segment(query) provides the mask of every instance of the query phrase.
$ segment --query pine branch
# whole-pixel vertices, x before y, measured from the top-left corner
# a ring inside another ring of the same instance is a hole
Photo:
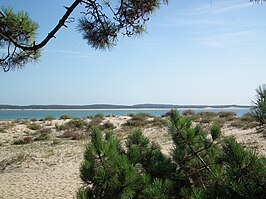
[[[216,177],[216,176],[212,170],[210,168],[205,162],[203,159],[194,148],[190,142],[180,133],[176,132],[177,133],[178,133],[180,137],[189,148],[192,152],[200,161],[207,170],[208,171],[215,177]]]
[[[35,51],[42,48],[43,47],[53,38],[54,38],[56,33],[64,26],[66,21],[70,15],[74,10],[82,1],[83,0],[75,0],[71,6],[65,9],[67,9],[67,10],[63,16],[59,21],[58,23],[51,32],[49,32],[47,36],[38,44],[35,44],[35,42],[32,46],[28,46],[22,45],[17,42],[7,33],[4,32],[0,35],[7,39],[16,47],[21,49],[25,51]]]

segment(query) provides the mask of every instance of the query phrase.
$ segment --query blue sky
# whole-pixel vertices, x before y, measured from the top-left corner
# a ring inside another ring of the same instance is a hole
[[[0,71],[0,104],[16,104],[20,105],[35,104],[93,104],[97,103],[126,104],[149,103],[196,104],[249,104],[254,97],[256,87],[266,83],[266,58],[265,54],[266,42],[266,25],[265,21],[266,13],[266,4],[255,5],[246,0],[192,0],[182,1],[170,0],[168,7],[163,5],[151,18],[147,25],[147,33],[139,37],[130,38],[121,37],[117,46],[110,51],[96,51],[87,45],[80,33],[76,32],[76,23],[70,23],[68,28],[62,28],[43,50],[40,62],[35,64],[28,64],[24,69],[6,73]],[[15,10],[26,10],[32,19],[40,25],[38,41],[42,40],[55,25],[65,11],[63,7],[71,4],[73,0],[48,0],[44,1],[28,0],[1,0],[0,5],[10,5]],[[71,16],[79,17],[79,8]]]

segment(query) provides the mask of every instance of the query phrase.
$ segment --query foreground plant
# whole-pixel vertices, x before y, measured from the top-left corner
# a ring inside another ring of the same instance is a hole
[[[200,126],[192,127],[191,121],[186,118],[180,116],[177,111],[171,111],[170,116],[170,126],[169,131],[173,137],[174,147],[172,154],[168,156],[162,153],[160,147],[145,137],[139,129],[134,130],[133,134],[129,136],[124,149],[119,140],[109,131],[102,134],[97,126],[92,129],[92,138],[91,142],[87,147],[84,156],[84,160],[80,169],[80,175],[85,185],[77,191],[77,198],[81,199],[96,198],[110,199],[125,198],[154,198],[158,199],[181,198],[265,198],[266,194],[265,180],[266,178],[266,162],[265,158],[258,157],[255,153],[242,148],[233,138],[220,139],[221,132],[219,126],[213,126],[209,132],[211,136],[207,137],[207,133]]]
[[[260,86],[256,89],[256,94],[254,102],[253,100],[252,102],[254,106],[254,108],[252,110],[252,114],[255,118],[260,124],[261,126],[265,126],[266,124],[266,86],[265,84]]]

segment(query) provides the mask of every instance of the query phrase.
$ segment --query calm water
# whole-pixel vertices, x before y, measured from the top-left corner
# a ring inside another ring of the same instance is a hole
[[[26,118],[42,118],[47,116],[50,115],[56,118],[60,118],[59,117],[64,114],[68,114],[71,115],[75,117],[83,117],[100,113],[107,115],[107,114],[120,115],[125,115],[131,113],[141,113],[139,112],[148,113],[156,116],[160,116],[164,114],[170,110],[171,109],[153,110],[148,110],[143,109],[135,110],[130,110],[126,109],[128,110],[0,110],[0,120],[4,120]],[[238,115],[240,116],[250,111],[250,109],[198,109],[192,111],[197,112],[234,112]],[[185,110],[183,109],[178,110],[182,113]]]

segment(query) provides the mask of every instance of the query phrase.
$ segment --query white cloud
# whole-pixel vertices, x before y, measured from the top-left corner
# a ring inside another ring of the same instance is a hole
[[[203,45],[211,47],[221,48],[229,46],[237,46],[249,43],[254,36],[255,33],[252,31],[237,31],[239,32],[235,32],[219,33],[221,34],[207,36],[199,37],[194,38],[195,40]]]
[[[228,26],[233,26],[234,24],[227,22],[219,20],[200,19],[183,19],[178,20],[178,19],[176,20],[168,21],[168,22],[163,24],[159,24],[160,26],[169,27],[186,26],[193,26],[191,27],[200,26],[221,26],[219,25]]]
[[[188,9],[183,12],[184,15],[195,15],[214,14],[218,14],[233,11],[244,9],[249,7],[253,6],[253,4],[248,2],[245,0],[231,1],[233,0],[216,0],[218,1],[213,1],[209,3],[200,4],[194,7]]]
[[[54,49],[50,50],[44,50],[44,52],[52,53],[56,53],[65,54],[73,57],[86,58],[91,58],[92,56],[85,52],[73,51],[65,50],[57,49]]]

